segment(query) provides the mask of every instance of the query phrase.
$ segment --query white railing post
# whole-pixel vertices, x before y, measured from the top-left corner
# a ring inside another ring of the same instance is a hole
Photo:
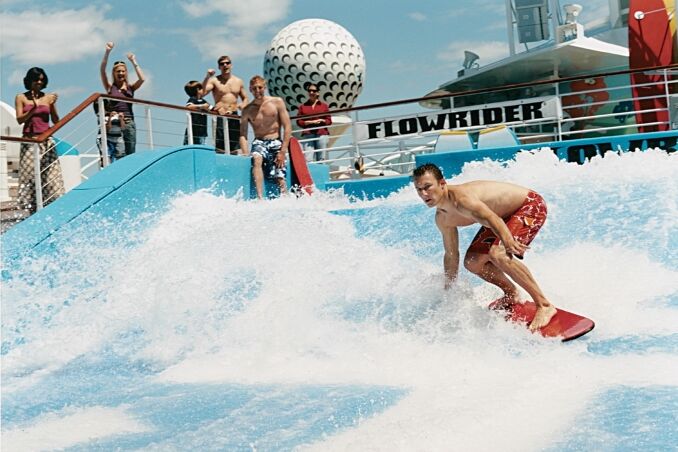
[[[146,117],[148,134],[148,138],[149,146],[150,150],[154,150],[153,138],[152,125],[151,110],[149,106],[146,106]]]
[[[402,163],[405,156],[405,151],[407,148],[405,143],[403,140],[399,140],[398,145],[398,153],[399,155],[397,160],[395,161],[398,163]],[[385,169],[385,167],[382,161],[382,168]]]
[[[212,140],[213,145],[216,151],[216,144],[217,132],[216,134],[217,126],[217,116],[215,115],[210,115],[211,120]]]
[[[41,170],[41,160],[40,147],[38,143],[34,143],[33,147],[34,163],[34,184],[35,192],[36,210],[43,209],[42,183]]]
[[[668,126],[669,130],[674,128],[673,127],[672,114],[670,98],[670,94],[668,76],[668,69],[663,69],[664,79],[665,94],[666,102],[666,107],[668,115]]]
[[[556,104],[557,122],[557,141],[562,141],[562,126],[563,112],[562,105],[559,88],[559,82],[554,82],[555,88]],[[540,129],[543,133],[544,128],[540,126]]]
[[[102,157],[103,167],[109,166],[110,162],[108,152],[107,134],[106,125],[106,114],[104,106],[104,98],[99,97],[97,101],[98,107],[98,112],[100,132],[100,150]],[[82,179],[82,173],[81,176]]]
[[[322,146],[323,146],[322,153],[322,157],[321,158],[323,161],[328,160],[329,156],[329,147],[328,149],[329,143],[329,139],[330,135],[324,135],[325,139],[320,141]]]
[[[224,147],[225,153],[226,155],[230,155],[231,151],[230,144],[230,118],[224,117],[222,117],[223,132],[224,140]]]
[[[192,129],[192,116],[190,112],[186,112],[187,118],[187,131],[186,129],[187,136],[187,140],[188,144],[193,145],[194,143],[194,139]]]
[[[353,161],[354,163],[357,162],[360,157],[360,148],[358,143],[357,124],[359,117],[358,111],[354,111],[351,113],[352,119],[352,142],[354,150]],[[354,164],[352,170],[351,168],[351,174],[355,177],[359,171],[355,168]]]

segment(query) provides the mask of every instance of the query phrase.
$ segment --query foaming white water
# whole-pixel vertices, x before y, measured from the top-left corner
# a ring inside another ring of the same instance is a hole
[[[83,409],[68,408],[62,411],[41,416],[28,425],[2,431],[2,449],[16,452],[44,450],[54,450],[67,448],[83,442],[99,438],[103,438],[118,434],[133,433],[140,433],[150,430],[147,426],[128,414],[121,408],[115,409],[104,407],[90,407]]]
[[[651,302],[678,292],[678,271],[670,269],[659,263],[651,261],[646,253],[626,248],[620,244],[612,247],[603,247],[598,244],[578,243],[556,253],[545,253],[535,257],[529,261],[539,275],[542,286],[548,293],[555,294],[553,302],[576,312],[581,312],[594,319],[605,319],[597,324],[596,337],[607,338],[633,334],[670,334],[675,332],[678,324],[678,311]]]
[[[408,397],[379,416],[363,421],[359,428],[341,433],[321,443],[308,446],[306,450],[480,450],[527,451],[544,449],[556,438],[562,437],[563,431],[567,426],[574,424],[593,395],[603,388],[620,384],[627,384],[639,387],[655,385],[674,385],[676,368],[670,364],[670,357],[666,355],[647,357],[628,357],[623,360],[606,358],[592,359],[560,350],[551,350],[518,360],[508,360],[496,355],[486,355],[484,363],[478,361],[466,363],[459,368],[442,374],[437,382],[416,385]]]
[[[12,390],[53,371],[82,355],[106,347],[160,369],[155,381],[185,383],[384,385],[410,389],[409,395],[382,414],[310,448],[326,450],[396,450],[467,449],[536,450],[543,447],[579,414],[592,394],[614,384],[672,384],[673,371],[665,354],[595,356],[588,352],[584,340],[566,345],[534,336],[492,315],[484,307],[498,292],[467,275],[450,294],[442,291],[442,254],[417,253],[419,230],[409,230],[400,243],[385,246],[378,231],[399,219],[388,209],[421,203],[410,187],[385,199],[353,204],[336,194],[258,203],[219,198],[205,192],[179,197],[133,248],[103,247],[72,252],[105,278],[71,298],[71,306],[56,313],[46,327],[37,321],[26,332],[27,346],[14,348],[2,360]],[[658,152],[606,156],[583,166],[560,162],[548,153],[522,154],[506,166],[494,162],[470,163],[452,183],[475,179],[510,180],[544,193],[550,206],[550,219],[525,260],[555,304],[593,318],[598,325],[590,336],[600,340],[627,335],[670,334],[676,331],[676,310],[655,301],[678,292],[678,269],[672,258],[656,258],[630,229],[634,221],[643,221],[656,244],[667,243],[676,235],[676,197],[660,197],[655,193],[676,193],[677,158]],[[332,214],[327,210],[362,207],[384,208],[383,218],[374,218],[377,231],[362,237],[351,217]],[[74,289],[68,283],[41,290],[13,286],[14,293],[29,292],[37,306],[47,306],[56,296],[68,298]],[[637,205],[633,191],[649,186],[654,190],[647,206]],[[422,208],[420,216],[428,216],[424,238],[440,242],[429,212]],[[653,209],[653,218],[639,220],[637,214],[644,208]],[[25,316],[27,305],[17,305],[9,316]],[[583,228],[593,229],[582,238],[572,239]]]

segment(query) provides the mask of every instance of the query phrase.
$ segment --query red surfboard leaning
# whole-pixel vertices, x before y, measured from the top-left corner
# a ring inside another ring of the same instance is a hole
[[[639,69],[672,64],[673,52],[673,37],[671,31],[670,19],[665,4],[663,0],[630,0],[628,18],[629,69]],[[647,126],[639,125],[638,131],[642,133],[669,130],[669,116],[663,74],[650,72],[646,73],[639,73],[631,74],[631,81],[633,85],[650,84],[646,86],[633,86],[634,107],[637,124],[648,124]],[[642,110],[656,110],[660,111],[644,111]]]
[[[572,340],[582,336],[591,331],[595,327],[595,323],[590,319],[561,309],[557,309],[557,313],[546,326],[537,331],[544,337],[561,338],[562,342]],[[501,299],[493,301],[489,306],[489,309],[504,313],[506,321],[523,324],[527,327],[534,317],[536,310],[536,306],[533,302],[527,301],[523,303],[515,304],[508,309],[504,309],[499,306],[502,300]]]
[[[296,138],[292,137],[289,144],[289,153],[292,170],[292,185],[299,185],[308,195],[312,194],[313,181],[308,168],[305,156],[304,156],[302,148],[299,142]]]

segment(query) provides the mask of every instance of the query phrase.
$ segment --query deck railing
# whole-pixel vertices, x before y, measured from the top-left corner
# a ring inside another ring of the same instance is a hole
[[[331,111],[333,119],[327,148],[318,150],[323,157],[318,163],[329,165],[331,178],[356,178],[384,175],[407,174],[412,170],[415,155],[450,149],[436,147],[440,134],[452,130],[468,134],[467,148],[482,147],[489,129],[501,124],[506,128],[522,144],[672,129],[677,121],[674,72],[678,64],[633,71],[627,70],[519,84],[416,98]],[[31,143],[36,146],[51,137],[57,142],[67,190],[87,179],[108,163],[104,117],[104,100],[116,98],[105,94],[92,94],[50,129],[35,139],[2,135],[3,150],[15,143]],[[181,145],[186,137],[192,143],[191,114],[206,114],[209,118],[211,132],[208,144],[214,145],[216,113],[192,111],[183,106],[138,99],[123,99],[134,105],[138,153]],[[633,73],[647,74],[649,80],[635,85],[630,84]],[[40,186],[44,170],[38,166],[35,170],[36,186]],[[313,161],[315,150],[305,150],[308,161]],[[38,196],[37,205],[39,210],[47,201]],[[295,133],[303,144],[307,141],[297,129]],[[436,103],[445,108],[433,109],[425,107]],[[650,95],[638,94],[643,91],[650,91]],[[307,119],[322,115],[306,115]],[[293,126],[299,117],[292,117]]]

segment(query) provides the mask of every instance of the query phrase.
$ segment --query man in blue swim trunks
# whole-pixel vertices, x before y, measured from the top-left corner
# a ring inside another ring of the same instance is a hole
[[[251,149],[252,161],[252,173],[255,183],[258,198],[263,200],[263,183],[264,177],[276,181],[282,194],[286,192],[286,160],[291,134],[291,125],[290,118],[283,100],[278,97],[265,95],[266,83],[262,76],[256,75],[250,81],[250,92],[254,95],[254,100],[246,106],[242,113],[240,129],[240,148],[248,154],[248,145],[247,140],[249,123],[253,126],[254,138]],[[281,141],[281,127],[283,130]]]

